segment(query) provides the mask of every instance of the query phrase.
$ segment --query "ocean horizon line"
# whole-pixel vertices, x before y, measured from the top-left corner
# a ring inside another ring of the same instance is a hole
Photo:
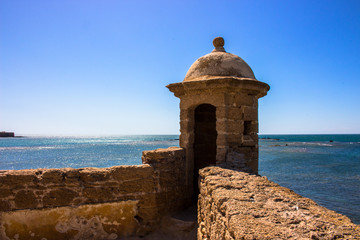
[[[151,133],[141,134],[78,134],[73,134],[75,135],[67,134],[24,134],[18,133],[20,134],[15,134],[15,137],[113,137],[134,136],[180,136],[180,133],[167,133],[165,134],[157,133],[149,134]],[[360,133],[260,133],[258,134],[259,136],[266,135],[279,135],[277,136],[285,135],[283,136],[292,135],[298,136],[305,135],[356,135],[360,135]]]

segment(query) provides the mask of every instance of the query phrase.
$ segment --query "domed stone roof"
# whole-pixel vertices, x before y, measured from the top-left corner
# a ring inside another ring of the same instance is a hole
[[[254,74],[252,70],[246,62],[238,56],[230,53],[227,53],[224,48],[224,38],[218,37],[213,40],[213,44],[215,48],[212,52],[206,55],[201,57],[194,62],[188,71],[185,77],[184,82],[190,81],[205,80],[219,78],[227,77],[246,78],[250,78],[256,80]]]

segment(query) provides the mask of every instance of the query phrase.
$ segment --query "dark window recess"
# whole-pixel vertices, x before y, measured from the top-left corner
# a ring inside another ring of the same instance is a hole
[[[252,123],[251,121],[244,121],[244,135],[250,135],[251,131],[251,127]]]

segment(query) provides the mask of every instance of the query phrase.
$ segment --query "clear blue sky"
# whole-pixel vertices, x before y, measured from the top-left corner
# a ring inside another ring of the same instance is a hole
[[[179,134],[179,101],[165,86],[170,83],[182,81],[188,69],[195,60],[213,50],[212,39],[218,36],[225,37],[225,49],[243,58],[252,68],[258,80],[268,83],[271,87],[268,95],[259,101],[259,117],[260,133],[360,133],[360,0],[318,1],[268,1],[119,1],[10,0],[0,0],[0,130],[13,131],[19,134],[65,135],[152,134]]]

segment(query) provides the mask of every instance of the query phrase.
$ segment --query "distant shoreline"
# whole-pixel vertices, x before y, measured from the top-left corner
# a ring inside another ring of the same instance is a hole
[[[10,132],[2,131],[0,133],[0,137],[15,137],[15,136],[14,132]]]

